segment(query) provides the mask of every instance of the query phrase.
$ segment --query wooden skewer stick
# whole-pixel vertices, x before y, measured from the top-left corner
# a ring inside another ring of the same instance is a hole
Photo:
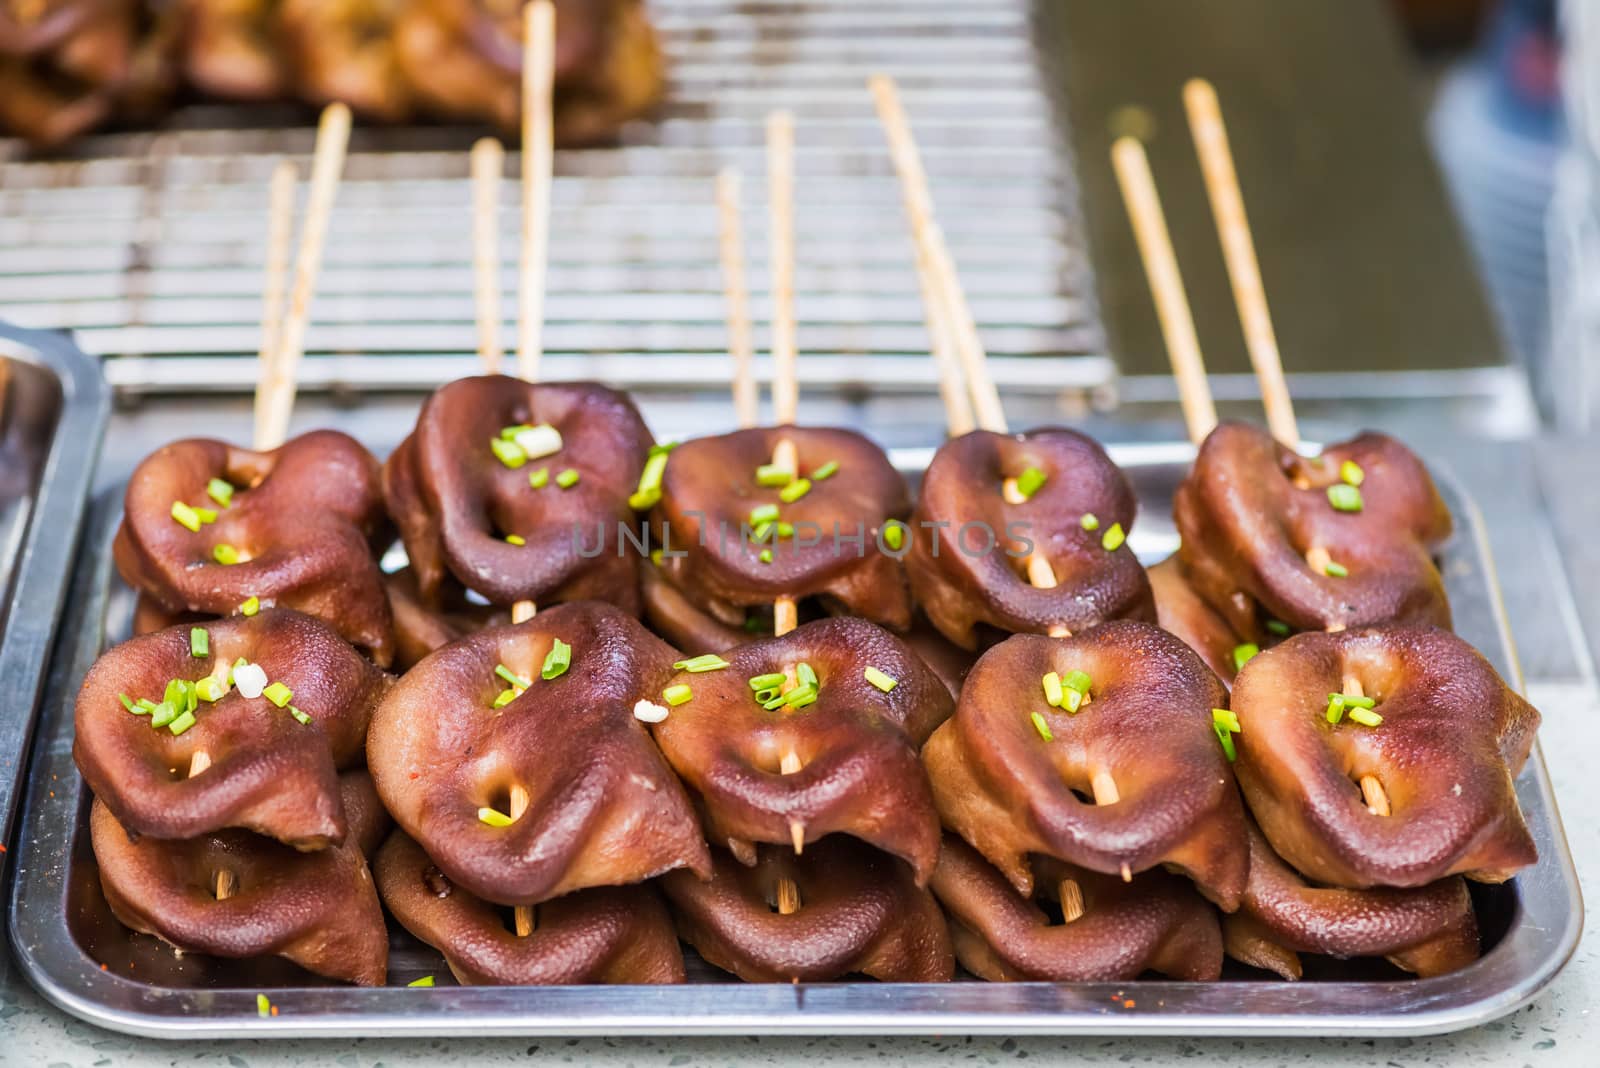
[[[789,749],[785,751],[780,760],[780,774],[791,775],[800,771],[803,765],[799,757],[793,750]],[[791,820],[789,825],[794,852],[799,856],[803,851],[805,833],[804,824],[797,820]]]
[[[519,305],[518,365],[520,377],[529,382],[538,381],[542,350],[551,192],[553,173],[553,95],[556,10],[550,0],[534,0],[524,8],[524,38],[522,94],[522,164],[521,187],[522,213]]]
[[[473,247],[477,341],[479,359],[486,374],[499,374],[503,354],[500,331],[502,321],[501,302],[499,236],[499,213],[500,187],[504,166],[504,150],[497,138],[485,137],[474,143],[470,157],[474,212]]]
[[[299,362],[303,354],[310,311],[326,243],[328,226],[343,170],[352,122],[350,109],[339,102],[325,108],[320,119],[314,153],[307,210],[302,226],[288,308],[279,342],[279,352],[270,364],[268,388],[270,397],[263,435],[256,448],[276,448],[284,442],[294,401]]]
[[[1362,775],[1359,781],[1360,790],[1370,813],[1379,816],[1389,816],[1392,812],[1386,791],[1381,782],[1374,774]],[[1365,696],[1362,684],[1357,676],[1346,674],[1342,680],[1342,693],[1350,696],[1359,697]]]
[[[726,168],[719,173],[717,181],[720,256],[723,279],[730,354],[733,362],[733,400],[738,424],[742,429],[755,426],[759,418],[759,392],[753,373],[754,345],[746,280],[740,202],[742,180],[738,169]]]
[[[514,921],[515,931],[518,937],[526,937],[532,933],[536,925],[535,906],[520,905],[514,907]],[[513,821],[519,820],[525,813],[529,805],[530,799],[526,788],[520,785],[513,785],[509,792],[508,814]]]
[[[214,877],[213,890],[216,900],[220,901],[228,899],[237,892],[238,882],[237,876],[232,870],[223,868],[216,871]]]
[[[930,340],[930,348],[938,373],[941,398],[946,413],[947,433],[952,438],[965,435],[976,427],[975,416],[960,363],[952,328],[942,300],[942,291],[929,251],[918,245],[915,257],[920,295],[924,308],[925,320]]]
[[[1269,427],[1274,438],[1291,450],[1298,450],[1300,437],[1287,385],[1231,148],[1214,86],[1207,79],[1194,78],[1184,86],[1183,97],[1251,361],[1261,388]]]
[[[1112,147],[1112,160],[1154,301],[1158,318],[1178,388],[1181,405],[1190,439],[1197,445],[1215,428],[1217,418],[1192,314],[1163,211],[1143,145],[1132,137],[1120,137]]]
[[[1064,924],[1069,924],[1082,917],[1085,911],[1085,904],[1081,886],[1076,880],[1069,878],[1061,879],[1058,889],[1058,897]]]
[[[281,160],[274,168],[269,185],[268,220],[257,387],[255,394],[253,443],[259,450],[270,437],[267,425],[273,367],[280,354],[286,285],[293,232],[294,200],[299,171],[291,160]]]
[[[1096,805],[1111,805],[1120,802],[1120,794],[1112,773],[1107,769],[1099,769],[1091,774],[1091,789]],[[1131,882],[1132,876],[1130,865],[1125,861],[1121,866],[1121,876],[1125,882]]]

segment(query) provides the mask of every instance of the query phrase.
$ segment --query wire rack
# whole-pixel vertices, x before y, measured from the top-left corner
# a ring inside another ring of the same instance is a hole
[[[644,388],[710,386],[728,377],[712,182],[720,166],[741,168],[754,314],[766,316],[763,119],[772,107],[791,109],[797,123],[797,291],[803,383],[841,387],[931,389],[933,379],[899,195],[864,81],[874,71],[895,75],[924,151],[940,211],[1001,385],[1044,391],[1098,387],[1113,374],[1090,291],[1072,178],[1045,86],[1049,76],[1031,41],[1029,0],[756,0],[654,0],[651,7],[671,63],[668,97],[655,121],[630,125],[614,146],[557,153],[546,337],[550,375],[598,375]],[[104,134],[81,142],[70,159],[26,161],[20,145],[0,141],[0,317],[31,326],[71,329],[123,394],[242,390],[255,379],[268,174],[278,157],[308,155],[313,133],[305,113],[194,106],[174,114],[160,131]],[[333,224],[301,378],[306,390],[413,388],[471,371],[474,342],[466,148],[481,129],[358,129]],[[513,308],[517,192],[513,178],[504,187],[504,307]]]

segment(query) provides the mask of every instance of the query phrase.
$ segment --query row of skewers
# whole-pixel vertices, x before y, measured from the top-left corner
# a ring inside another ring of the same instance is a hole
[[[179,441],[144,461],[131,479],[115,559],[141,597],[139,635],[103,655],[78,696],[75,757],[96,798],[90,824],[107,900],[123,923],[189,951],[233,957],[275,954],[336,980],[384,982],[387,910],[467,983],[681,982],[680,936],[713,965],[748,980],[950,980],[957,964],[983,979],[1217,979],[1225,956],[1297,978],[1301,954],[1383,958],[1424,977],[1465,967],[1480,950],[1466,879],[1501,882],[1537,858],[1513,791],[1539,716],[1454,634],[1434,555],[1451,522],[1424,467],[1400,442],[1371,432],[1302,457],[1286,395],[1265,378],[1273,432],[1215,421],[1149,169],[1135,141],[1114,149],[1199,452],[1174,504],[1184,548],[1147,574],[1126,542],[1137,516],[1130,483],[1095,441],[1062,427],[1010,433],[892,83],[872,83],[900,176],[950,428],[916,499],[879,447],[853,431],[799,425],[792,295],[792,122],[769,122],[776,426],[758,427],[733,175],[721,182],[738,430],[673,446],[656,444],[627,396],[597,384],[539,382],[542,270],[548,231],[550,6],[529,6],[527,113],[517,379],[493,373],[442,386],[385,464],[333,430],[282,440],[348,114],[325,117],[293,287],[271,286],[267,307],[292,309],[266,336],[255,448]],[[1216,97],[1198,82],[1187,94],[1214,197],[1230,198]],[[479,242],[480,337],[488,371],[499,365],[493,255]],[[1221,204],[1230,271],[1254,270],[1239,236],[1243,203]],[[1245,281],[1253,356],[1271,368],[1270,320]],[[498,156],[475,150],[480,204],[494,205]],[[410,566],[383,574],[392,521]]]

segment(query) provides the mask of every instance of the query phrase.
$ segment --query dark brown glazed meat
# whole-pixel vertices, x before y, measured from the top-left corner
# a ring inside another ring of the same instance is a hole
[[[375,851],[390,823],[364,770],[341,775],[339,785],[352,833],[343,846],[301,854],[282,844],[245,831],[229,830],[180,842],[131,835],[101,801],[93,804],[90,828],[102,886],[113,913],[126,927],[161,938],[181,951],[227,958],[281,956],[318,975],[362,985],[382,985],[386,977],[388,938],[381,907],[365,857]],[[216,899],[216,874],[230,872],[235,884],[230,897]]]
[[[522,624],[485,629],[438,651],[405,675],[373,716],[367,754],[380,794],[401,828],[418,841],[450,879],[475,895],[501,904],[529,905],[588,887],[634,883],[685,865],[702,874],[710,870],[707,849],[690,802],[632,709],[640,699],[658,700],[678,654],[608,604],[589,602],[558,606]],[[480,808],[510,814],[510,792],[520,786],[530,795],[527,811],[509,826],[493,827],[480,819]],[[519,697],[497,710],[493,704],[507,684],[495,673],[499,664],[533,684]],[[541,668],[557,638],[570,646],[570,667],[554,679],[541,678]]]
[[[945,685],[953,699],[958,697],[967,676],[977,659],[977,654],[952,643],[936,630],[920,611],[916,615],[911,629],[903,636],[903,640],[929,666]]]
[[[750,982],[828,982],[860,973],[887,982],[943,982],[953,978],[954,964],[947,926],[931,894],[917,886],[904,863],[848,837],[833,836],[815,844],[799,857],[782,847],[761,846],[755,866],[747,867],[722,850],[715,850],[715,871],[708,883],[680,870],[663,878],[661,885],[674,909],[680,935],[713,965]],[[779,882],[787,878],[798,891],[798,910],[785,914],[779,907]]]
[[[244,100],[266,100],[289,94],[292,80],[279,19],[284,5],[278,0],[179,0],[187,12],[183,65],[186,78],[202,93],[227,99]]]
[[[1068,923],[1057,921],[1031,899],[1025,897],[966,843],[950,834],[929,887],[949,915],[954,949],[962,966],[985,980],[1075,982],[1131,980],[1150,970],[1180,980],[1216,980],[1220,975],[1224,945],[1216,913],[1183,878],[1156,870],[1139,875],[1131,883],[1044,858],[1037,863],[1036,894],[1058,901],[1058,890],[1063,880],[1072,879],[1081,891],[1084,913]]]
[[[1413,889],[1379,888],[1360,890],[1314,887],[1286,865],[1274,852],[1257,827],[1250,826],[1251,871],[1245,895],[1239,911],[1223,919],[1228,955],[1243,963],[1278,973],[1283,978],[1293,980],[1302,976],[1298,953],[1315,953],[1340,958],[1383,956],[1404,970],[1426,977],[1457,971],[1479,958],[1477,921],[1465,883],[1457,876]]]
[[[70,0],[37,4],[8,3],[0,6],[0,127],[11,130],[40,147],[56,146],[103,121],[114,109],[118,97],[131,77],[139,10],[134,0]]]
[[[1328,634],[1301,634],[1254,658],[1236,680],[1231,706],[1239,721],[1237,774],[1252,812],[1277,853],[1308,878],[1324,884],[1356,888],[1375,886],[1419,887],[1458,873],[1485,882],[1500,882],[1536,859],[1536,849],[1516,799],[1514,780],[1528,756],[1540,718],[1538,711],[1509,689],[1485,659],[1460,638],[1437,628],[1391,626]],[[1371,728],[1352,721],[1348,713],[1334,726],[1326,716],[1330,693],[1348,693],[1351,680],[1359,684],[1383,722]],[[1390,815],[1374,815],[1365,805],[1358,781],[1375,775],[1388,796]]]
[[[652,629],[675,647],[695,654],[726,650],[773,633],[770,618],[762,630],[745,623],[746,609],[722,605],[722,619],[713,614],[711,606],[702,607],[670,581],[660,565],[646,558],[640,565],[640,591],[644,617]],[[762,622],[759,616],[750,616],[758,625]]]
[[[954,716],[930,738],[922,753],[943,822],[969,842],[1027,896],[1034,888],[1028,856],[1038,853],[1101,873],[1139,872],[1161,864],[1187,873],[1208,898],[1231,911],[1243,892],[1248,864],[1243,811],[1227,761],[1214,732],[1211,711],[1226,695],[1213,673],[1179,640],[1151,624],[1117,620],[1066,639],[1017,634],[986,653],[969,674]],[[1089,673],[1091,701],[1073,715],[1047,704],[1041,679],[1051,671],[1064,677],[1075,670]],[[1110,774],[1120,800],[1095,805],[1095,777]],[[1046,741],[1030,717],[1039,712],[1052,736]]]
[[[951,714],[952,702],[942,682],[904,643],[883,629],[853,617],[810,622],[782,637],[747,644],[723,653],[731,667],[717,671],[678,674],[672,682],[690,686],[693,696],[653,727],[657,742],[679,776],[700,801],[710,838],[749,859],[749,842],[791,844],[798,826],[807,844],[835,833],[851,834],[909,862],[920,884],[930,875],[939,850],[939,821],[917,753],[929,734]],[[795,669],[804,661],[818,676],[818,700],[803,707],[768,711],[756,700],[748,679]],[[864,677],[869,665],[896,681],[886,694]],[[788,775],[780,770],[786,752],[799,757],[800,769]]]
[[[303,96],[318,106],[340,100],[361,114],[387,121],[400,121],[413,114],[411,85],[401,65],[393,35],[394,22],[417,0],[281,0],[279,19],[280,33]]]
[[[445,876],[412,839],[397,829],[381,849],[373,865],[383,902],[410,933],[441,952],[457,981],[470,985],[658,984],[684,982],[684,964],[671,919],[652,886],[602,887],[575,892],[536,906],[534,931],[520,938],[509,928],[500,908],[477,897]]]
[[[377,462],[361,445],[338,431],[312,431],[268,452],[257,452],[206,439],[188,439],[163,447],[137,466],[125,494],[125,516],[113,545],[118,570],[130,585],[160,602],[169,611],[229,616],[252,596],[262,605],[292,608],[324,619],[383,666],[392,659],[393,637],[390,613],[372,543],[386,527]],[[192,531],[172,516],[174,502],[216,511],[216,520]],[[210,479],[223,479],[236,489],[226,508],[206,494]],[[220,546],[230,546],[238,553],[238,563],[221,564],[214,555]]]
[[[876,546],[877,534],[887,519],[904,519],[910,511],[909,488],[879,446],[850,429],[784,427],[747,429],[688,442],[675,449],[667,465],[652,527],[668,532],[662,568],[668,580],[704,608],[719,604],[740,608],[770,604],[779,597],[822,598],[830,609],[903,630],[911,624],[911,599],[899,559]],[[756,469],[772,462],[774,448],[784,439],[796,447],[798,475],[807,476],[832,462],[838,472],[812,483],[809,492],[791,503],[782,502],[779,489],[759,486]],[[795,525],[795,537],[758,544],[740,534],[749,528],[752,509],[777,504],[781,520]],[[770,551],[770,563],[761,560],[763,550]]]
[[[982,636],[974,630],[982,624],[1006,632],[1042,633],[1061,625],[1074,633],[1113,618],[1155,620],[1149,582],[1127,544],[1107,552],[1102,540],[1114,524],[1131,531],[1137,503],[1127,478],[1092,439],[1067,429],[1045,428],[1014,436],[977,430],[940,446],[927,470],[913,520],[912,545],[906,564],[915,597],[934,625],[955,644],[976,649]],[[1003,499],[1002,484],[1031,467],[1044,472],[1047,481],[1027,500],[1015,505]],[[1037,588],[1028,581],[1026,543],[1049,560],[1058,584],[1052,589]],[[1097,529],[1084,530],[1083,516],[1094,515]]]
[[[506,625],[511,617],[505,610],[470,602],[458,584],[447,580],[441,589],[437,607],[431,607],[424,602],[412,571],[408,567],[383,577],[394,622],[396,645],[394,667],[402,672],[408,670],[433,651],[488,626]]]
[[[1226,621],[1198,595],[1189,581],[1178,556],[1174,555],[1149,569],[1147,573],[1154,596],[1158,625],[1185,642],[1226,685],[1231,685],[1236,673],[1233,650],[1243,642],[1229,627]]]
[[[620,541],[619,527],[637,525],[627,500],[634,491],[653,441],[630,398],[592,382],[533,384],[501,375],[459,379],[440,388],[425,403],[414,431],[394,452],[384,467],[384,488],[390,512],[399,528],[424,602],[435,603],[449,575],[499,606],[529,599],[539,604],[590,599],[603,600],[638,615],[635,549]],[[551,424],[563,436],[561,451],[514,468],[505,466],[489,448],[505,426]],[[567,489],[559,488],[556,475],[568,469],[579,471],[579,482]],[[531,472],[547,469],[549,482],[540,489],[530,485]],[[524,538],[523,546],[506,542],[508,534]]]
[[[1298,631],[1397,622],[1450,625],[1449,603],[1431,553],[1451,535],[1452,520],[1425,467],[1402,443],[1372,431],[1325,449],[1320,458],[1304,458],[1279,445],[1261,427],[1223,422],[1205,439],[1189,474],[1174,498],[1174,515],[1182,540],[1180,555],[1196,591],[1227,619],[1232,630],[1256,642],[1267,618],[1277,619]],[[1340,511],[1329,502],[1328,487],[1341,484],[1341,467],[1347,460],[1361,467],[1360,511]],[[1312,547],[1322,548],[1349,573],[1341,578],[1315,571],[1305,556]]]
[[[210,656],[193,657],[189,625],[127,640],[101,656],[86,677],[76,703],[74,759],[93,792],[131,832],[164,839],[189,838],[227,828],[244,828],[304,850],[316,850],[346,839],[347,821],[339,796],[338,772],[359,764],[372,711],[393,681],[317,619],[280,609],[206,623]],[[199,701],[193,726],[178,736],[125,709],[119,695],[160,702],[169,680],[227,676],[229,666],[242,657],[291,690],[293,706],[311,718],[305,725],[264,697],[246,698],[235,687],[215,703]],[[205,752],[211,765],[190,777],[194,753]]]

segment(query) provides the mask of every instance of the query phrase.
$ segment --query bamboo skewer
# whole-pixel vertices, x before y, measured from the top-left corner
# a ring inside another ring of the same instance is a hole
[[[522,104],[521,251],[519,282],[518,354],[519,376],[530,383],[538,380],[542,351],[553,158],[553,95],[556,10],[550,0],[534,0],[524,8]]]
[[[738,424],[742,429],[755,426],[759,418],[759,394],[753,371],[754,347],[746,279],[740,204],[742,180],[736,168],[726,168],[719,173],[717,183],[720,255],[725,297],[725,311],[729,336],[729,349],[733,364],[733,400]]]
[[[292,161],[282,159],[274,168],[269,185],[268,224],[257,384],[254,401],[254,418],[253,445],[259,450],[270,437],[267,424],[270,396],[268,384],[273,378],[273,368],[280,354],[282,324],[293,229],[294,200],[298,176],[298,169]]]
[[[1082,917],[1085,911],[1085,903],[1081,887],[1077,881],[1071,878],[1063,878],[1058,885],[1058,897],[1064,924],[1069,924]]]
[[[500,280],[499,219],[500,186],[504,167],[504,150],[497,138],[485,137],[476,142],[471,151],[470,160],[473,195],[473,244],[475,304],[478,355],[484,372],[491,375],[499,373],[503,355],[500,331],[502,321]]]
[[[535,906],[522,905],[514,907],[514,920],[515,932],[518,937],[526,937],[534,931],[536,926]],[[530,799],[526,788],[520,785],[514,785],[509,792],[508,814],[513,822],[519,820],[525,813],[529,805]]]

